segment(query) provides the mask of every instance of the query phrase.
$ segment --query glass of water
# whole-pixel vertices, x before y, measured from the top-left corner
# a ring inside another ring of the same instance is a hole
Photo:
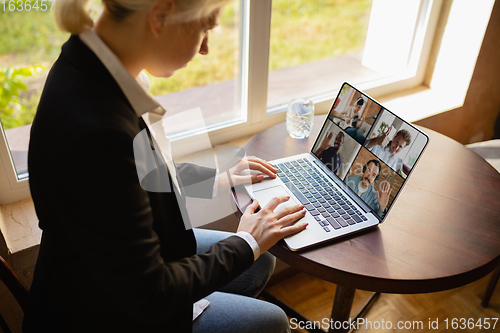
[[[289,134],[292,138],[299,139],[307,138],[310,134],[313,123],[314,115],[314,104],[310,100],[302,98],[298,98],[290,101],[288,105],[286,124],[287,130]]]

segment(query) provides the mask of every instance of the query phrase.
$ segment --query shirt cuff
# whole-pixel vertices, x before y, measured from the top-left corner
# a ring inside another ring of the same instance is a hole
[[[209,301],[205,299],[201,299],[193,304],[193,315],[192,319],[193,321],[208,307],[210,303]]]
[[[260,247],[257,242],[251,234],[245,231],[240,231],[235,234],[235,235],[245,240],[251,248],[253,252],[254,256],[254,261],[258,259],[260,255]]]

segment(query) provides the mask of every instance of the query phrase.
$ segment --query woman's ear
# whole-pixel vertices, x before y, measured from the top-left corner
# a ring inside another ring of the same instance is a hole
[[[159,35],[169,20],[175,15],[176,11],[176,5],[175,0],[155,0],[152,5],[150,9],[148,14],[149,24],[150,28],[154,35]]]

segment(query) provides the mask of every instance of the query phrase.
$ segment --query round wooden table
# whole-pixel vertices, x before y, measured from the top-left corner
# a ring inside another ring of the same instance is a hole
[[[405,294],[435,292],[455,288],[473,282],[489,273],[500,265],[500,174],[482,158],[469,150],[461,144],[432,130],[422,129],[430,138],[430,142],[385,222],[377,228],[299,252],[291,252],[282,241],[270,250],[274,255],[291,266],[314,276],[338,284],[332,316],[333,320],[347,320],[355,289],[387,293]],[[251,139],[244,147],[248,155],[254,155],[270,160],[310,151],[326,116],[316,116],[311,134],[308,139],[298,140],[289,137],[284,123],[270,128]]]

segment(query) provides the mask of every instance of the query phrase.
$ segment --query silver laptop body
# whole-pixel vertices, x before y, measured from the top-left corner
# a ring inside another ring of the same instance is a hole
[[[287,245],[292,251],[298,250],[374,227],[383,222],[429,141],[427,135],[391,112],[362,92],[345,82],[322,127],[310,152],[270,161],[274,165],[280,169],[277,179],[268,179],[256,184],[245,186],[247,193],[263,207],[274,197],[281,195],[290,196],[290,200],[278,206],[277,209],[301,203],[306,206],[307,212],[303,220],[309,224],[305,230],[284,239]]]

